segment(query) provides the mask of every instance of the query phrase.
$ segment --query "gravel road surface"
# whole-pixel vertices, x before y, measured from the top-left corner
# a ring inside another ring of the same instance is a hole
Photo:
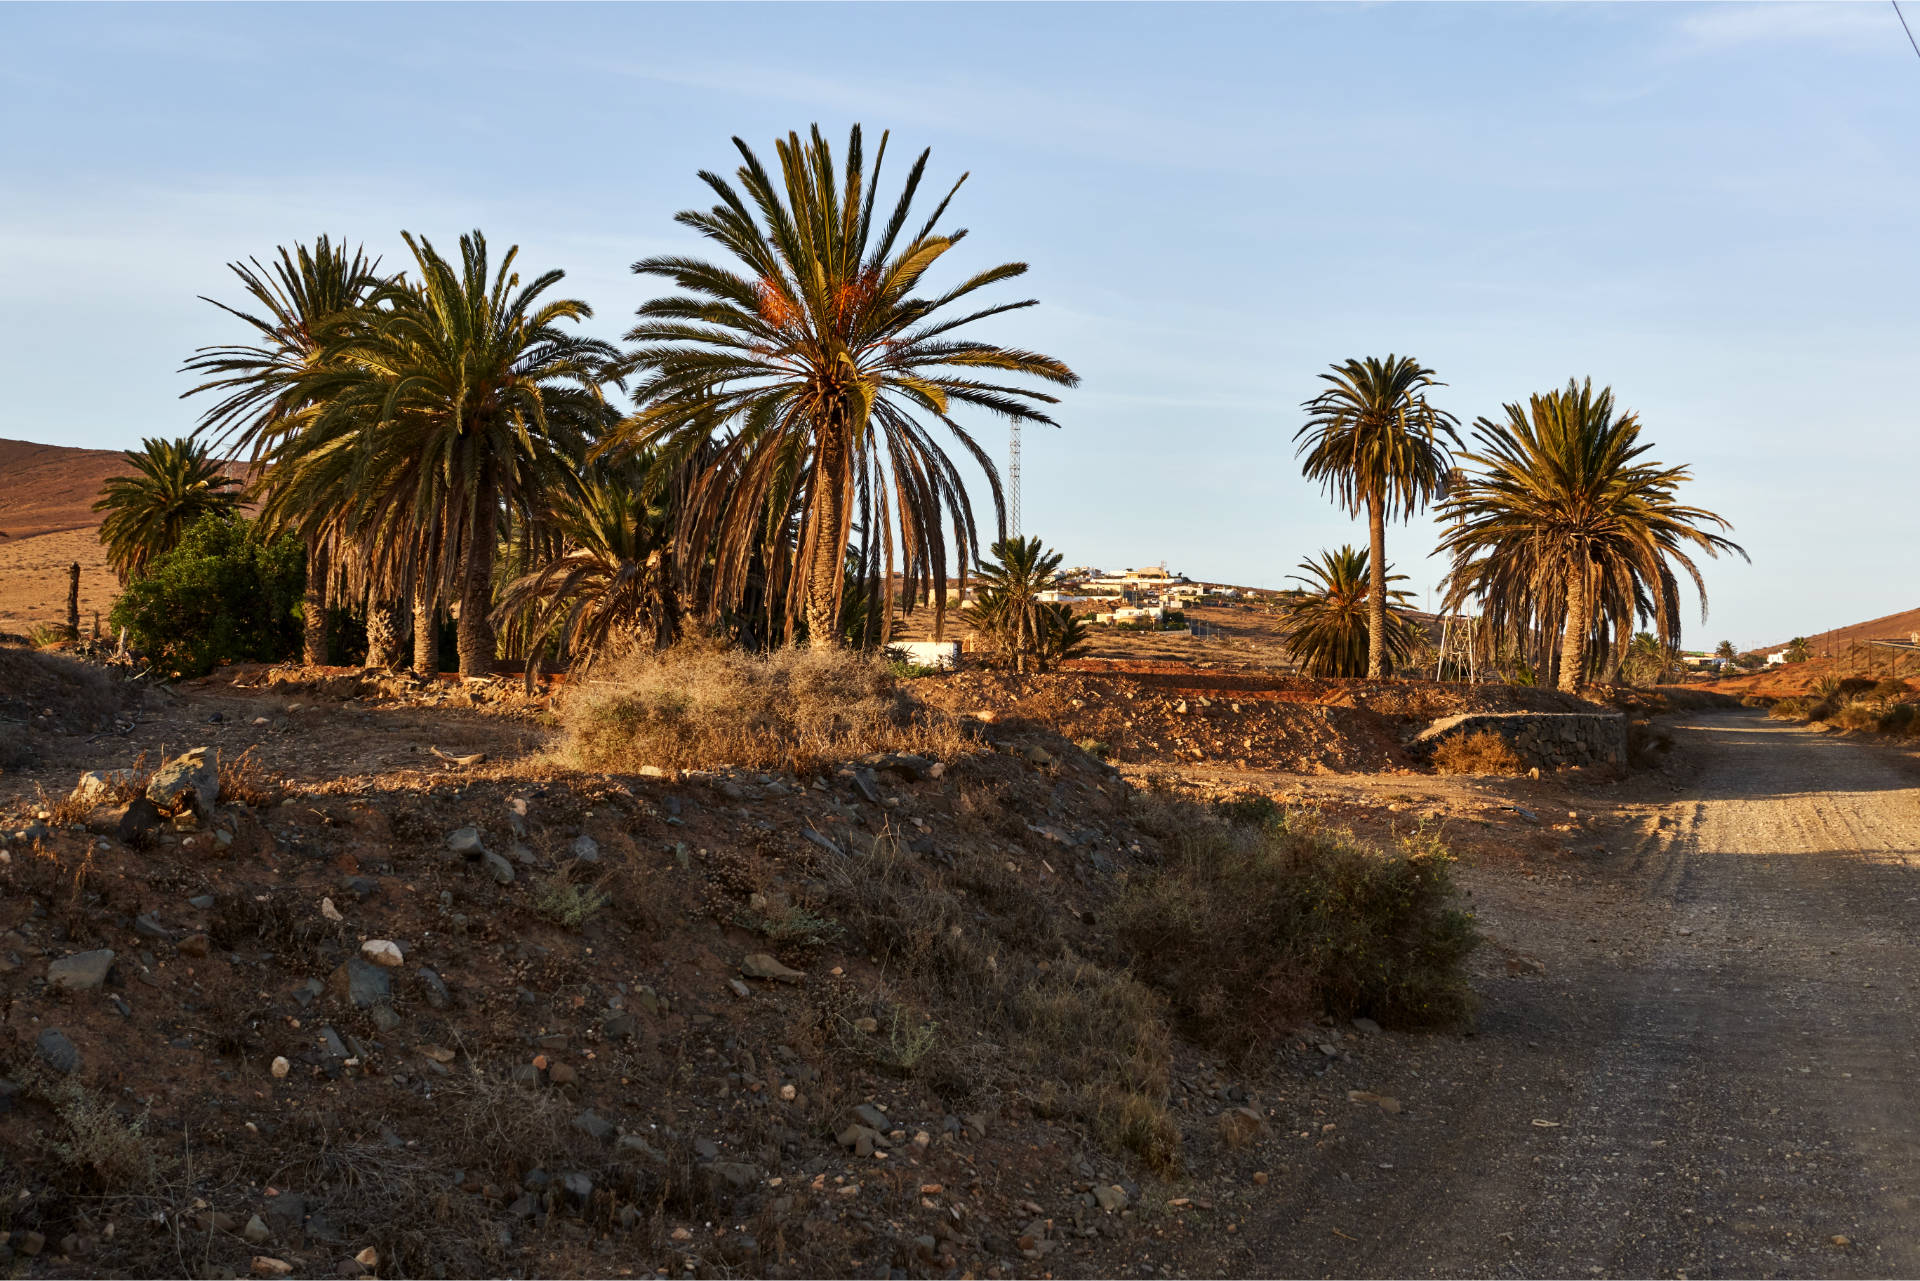
[[[1329,1072],[1328,1097],[1344,1098],[1344,1085],[1392,1094],[1405,1105],[1397,1116],[1363,1104],[1337,1116],[1330,1135],[1293,1136],[1316,1152],[1275,1178],[1277,1197],[1249,1214],[1239,1244],[1217,1262],[1221,1270],[1264,1275],[1405,1276],[1920,1276],[1920,1025],[1913,1000],[1920,974],[1914,927],[1920,913],[1920,785],[1911,763],[1887,751],[1739,712],[1696,714],[1673,729],[1698,769],[1675,797],[1641,807],[1645,836],[1577,888],[1556,890],[1548,911],[1503,913],[1479,892],[1490,934],[1545,960],[1547,973],[1492,977],[1474,1037],[1395,1038],[1394,1052],[1370,1056],[1364,1044]]]

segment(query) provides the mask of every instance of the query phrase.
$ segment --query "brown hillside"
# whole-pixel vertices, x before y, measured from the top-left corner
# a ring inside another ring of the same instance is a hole
[[[0,530],[15,540],[42,534],[97,526],[99,517],[90,509],[106,479],[130,471],[124,455],[117,451],[82,449],[0,438]]]
[[[105,619],[118,586],[95,534],[100,518],[90,509],[106,479],[130,471],[123,453],[0,439],[0,532],[8,536],[0,539],[0,633],[27,635],[37,627],[65,624],[69,565],[82,564],[81,611],[83,629],[90,629],[96,611]]]
[[[1920,607],[1807,636],[1814,654],[1821,657],[1842,655],[1852,644],[1885,639],[1906,640],[1920,630]],[[1786,649],[1787,641],[1765,647],[1757,652],[1770,653]]]

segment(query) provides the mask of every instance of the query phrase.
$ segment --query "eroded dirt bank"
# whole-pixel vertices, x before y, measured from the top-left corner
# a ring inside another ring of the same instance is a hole
[[[1603,860],[1598,879],[1570,890],[1467,869],[1489,934],[1545,960],[1545,975],[1488,975],[1478,1034],[1464,1039],[1394,1037],[1330,1064],[1324,1098],[1343,1099],[1343,1086],[1391,1095],[1404,1104],[1397,1116],[1360,1104],[1327,1116],[1334,1129],[1294,1139],[1302,1149],[1328,1142],[1348,1149],[1338,1160],[1305,1164],[1229,1250],[1191,1266],[1262,1275],[1745,1276],[1917,1275],[1920,1255],[1912,1207],[1920,1179],[1920,1080],[1916,1080],[1914,921],[1920,910],[1915,862],[1920,796],[1910,763],[1886,752],[1742,713],[1699,714],[1674,729],[1699,771],[1676,796],[1637,807],[1647,832],[1635,850]]]

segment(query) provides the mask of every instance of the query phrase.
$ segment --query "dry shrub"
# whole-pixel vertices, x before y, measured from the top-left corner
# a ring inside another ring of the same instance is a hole
[[[218,802],[222,804],[242,805],[257,809],[269,808],[279,803],[284,793],[285,779],[263,766],[256,755],[256,748],[250,747],[229,761],[223,754],[216,756],[219,784]]]
[[[1448,853],[1436,837],[1422,829],[1391,852],[1364,845],[1347,832],[1323,830],[1314,814],[1285,810],[1273,821],[1247,824],[1219,823],[1197,806],[1179,807],[1157,800],[1159,824],[1173,829],[1170,856],[1160,871],[1136,879],[1117,908],[1119,936],[1143,977],[1168,994],[1177,1015],[1198,1039],[1227,1050],[1253,1051],[1277,1041],[1307,1016],[1322,1012],[1344,1017],[1364,1013],[1393,1026],[1454,1024],[1472,1012],[1472,995],[1462,967],[1478,940],[1470,915],[1456,907]]]
[[[1514,775],[1527,772],[1527,765],[1507,740],[1496,732],[1487,728],[1464,734],[1457,734],[1442,741],[1434,751],[1433,760],[1436,768],[1443,774],[1487,774]]]
[[[877,656],[841,649],[788,648],[766,654],[690,641],[665,652],[636,654],[570,693],[563,711],[571,763],[584,768],[631,773],[643,766],[693,768],[729,765],[762,768],[795,768],[877,752],[902,751],[949,757],[968,750],[969,741],[952,719],[919,706],[900,689],[886,662]]]
[[[116,1195],[146,1192],[158,1181],[167,1168],[158,1143],[146,1133],[146,1112],[125,1118],[109,1099],[93,1092],[73,1077],[56,1077],[36,1067],[23,1074],[28,1091],[51,1108],[59,1124],[42,1139],[49,1156],[98,1191]]]

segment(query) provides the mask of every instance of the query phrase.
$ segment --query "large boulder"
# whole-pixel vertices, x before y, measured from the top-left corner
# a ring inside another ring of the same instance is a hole
[[[199,747],[172,759],[155,772],[146,793],[148,799],[165,812],[174,813],[190,810],[208,818],[214,813],[219,793],[218,770],[209,747]]]

